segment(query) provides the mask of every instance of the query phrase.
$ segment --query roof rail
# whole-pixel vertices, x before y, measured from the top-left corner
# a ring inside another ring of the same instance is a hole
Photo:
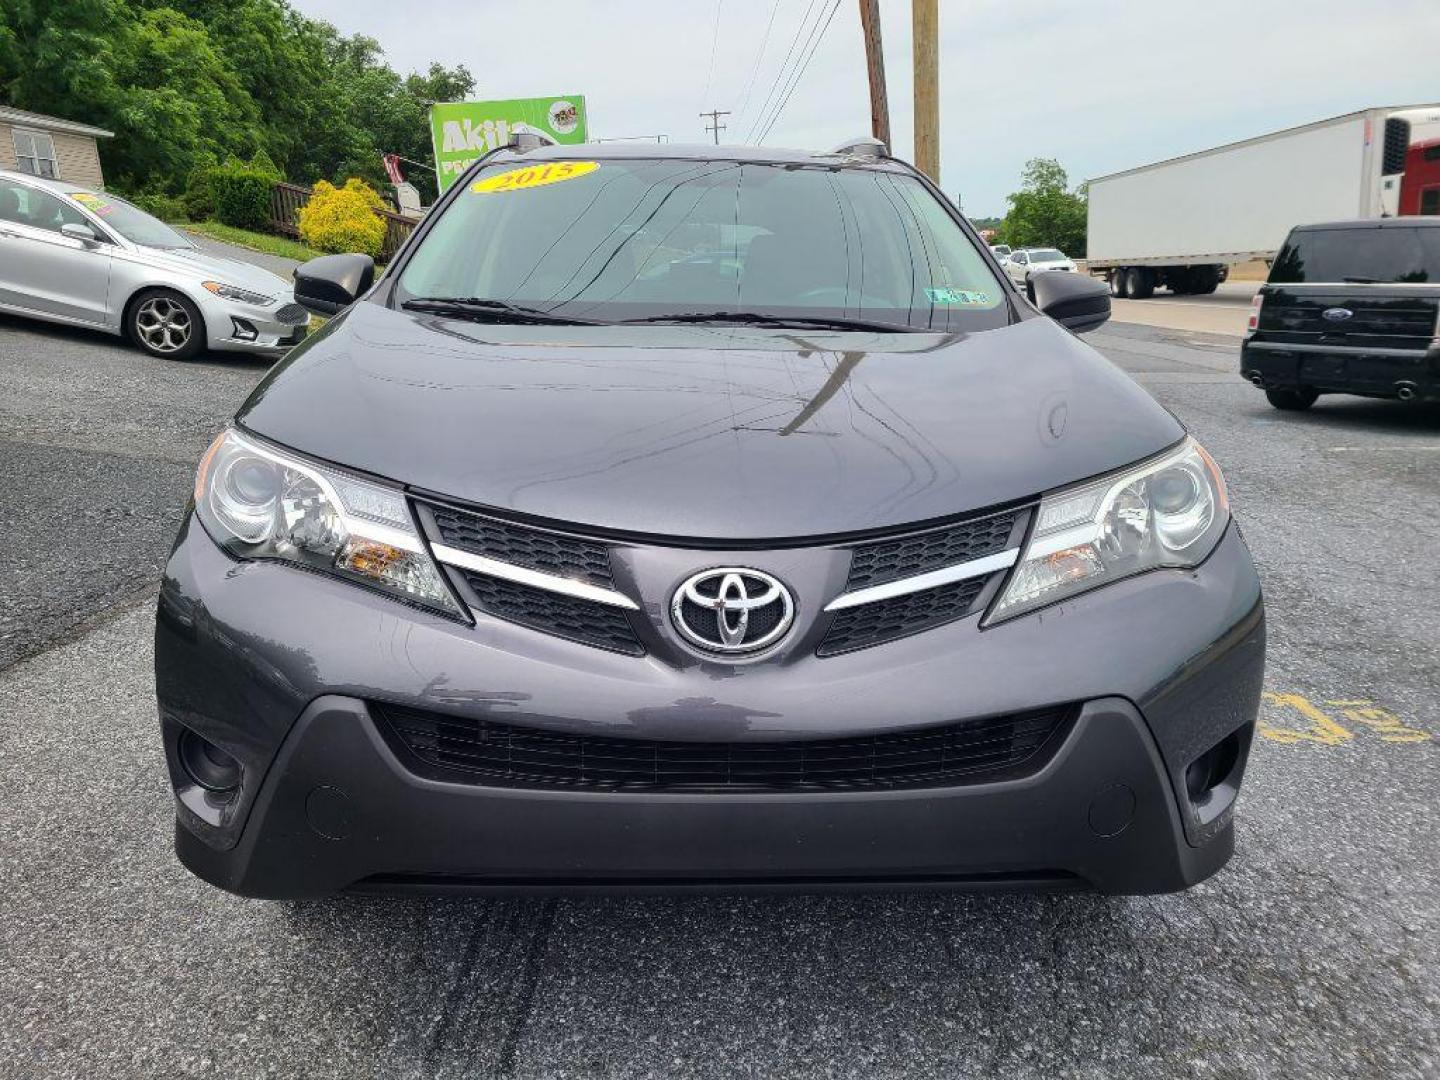
[[[880,158],[889,157],[888,149],[885,143],[875,138],[866,136],[851,139],[833,149],[830,153],[835,156],[867,157]]]
[[[554,139],[537,131],[525,129],[512,132],[507,143],[508,147],[518,153],[523,153],[537,149],[543,146],[554,146],[558,145]]]

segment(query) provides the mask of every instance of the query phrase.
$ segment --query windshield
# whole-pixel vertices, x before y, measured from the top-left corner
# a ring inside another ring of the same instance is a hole
[[[69,192],[69,198],[100,218],[107,227],[133,243],[161,248],[194,246],[187,238],[161,221],[131,204],[112,195],[87,192]]]
[[[891,171],[785,164],[635,159],[494,165],[479,172],[438,219],[406,265],[398,281],[398,298],[483,298],[579,319],[607,321],[686,314],[747,313],[815,319],[829,317],[871,320],[907,329],[971,330],[1006,324],[1010,318],[1002,290],[977,248],[929,190],[913,177]]]
[[[1355,282],[1418,283],[1440,281],[1440,228],[1361,227],[1351,228],[1297,230],[1291,234],[1274,263],[1268,281],[1279,284],[1317,282],[1330,283]]]
[[[1061,252],[1055,249],[1035,249],[1030,252],[1030,261],[1037,262],[1063,261],[1067,258]]]

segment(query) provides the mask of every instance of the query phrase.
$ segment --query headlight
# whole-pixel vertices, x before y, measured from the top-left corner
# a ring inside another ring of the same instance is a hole
[[[462,617],[463,612],[426,551],[399,490],[305,462],[228,429],[213,442],[202,458],[196,479],[195,502],[200,517],[215,540],[238,558],[280,560],[316,569],[377,588],[398,598]]]
[[[1193,438],[1187,438],[1177,449],[1122,474],[1056,492],[1042,499],[1031,537],[988,622],[1010,618],[1134,574],[1161,567],[1192,567],[1204,560],[1215,547],[1228,521],[1228,502],[1223,476],[1210,455]]]
[[[274,302],[274,298],[267,295],[220,282],[214,281],[206,281],[201,283],[205,289],[220,297],[256,306],[267,307]]]

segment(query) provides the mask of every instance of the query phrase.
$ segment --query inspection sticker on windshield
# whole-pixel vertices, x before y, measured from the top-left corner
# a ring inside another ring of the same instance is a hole
[[[578,178],[597,170],[600,166],[598,161],[561,161],[511,170],[489,177],[474,184],[471,190],[476,193],[495,193],[537,187]]]
[[[950,288],[927,288],[924,290],[931,303],[939,305],[978,305],[983,306],[991,303],[991,298],[987,293],[976,291],[959,290]]]

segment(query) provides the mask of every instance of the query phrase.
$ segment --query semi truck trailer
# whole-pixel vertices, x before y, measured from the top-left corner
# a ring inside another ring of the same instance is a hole
[[[1089,183],[1087,261],[1090,272],[1106,277],[1115,296],[1144,300],[1162,286],[1177,294],[1212,293],[1234,264],[1255,260],[1272,261],[1292,226],[1311,223],[1396,216],[1402,213],[1440,213],[1440,119],[1440,105],[1371,108],[1093,179]]]

